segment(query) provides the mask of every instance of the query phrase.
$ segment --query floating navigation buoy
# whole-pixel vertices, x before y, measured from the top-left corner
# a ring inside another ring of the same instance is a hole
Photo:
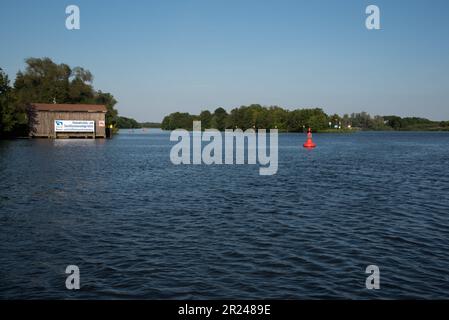
[[[303,145],[304,149],[305,148],[311,149],[316,147],[316,145],[312,140],[312,135],[311,128],[309,128],[308,131],[307,136],[307,140]]]

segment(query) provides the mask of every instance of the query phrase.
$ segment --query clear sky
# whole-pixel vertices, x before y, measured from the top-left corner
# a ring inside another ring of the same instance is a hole
[[[121,115],[133,117],[140,121],[161,121],[164,115],[176,111],[198,113],[203,109],[213,110],[220,105],[228,110],[246,104],[278,105],[291,109],[301,107],[321,107],[328,113],[347,113],[365,111],[380,115],[421,116],[436,120],[449,120],[449,1],[445,0],[326,0],[179,0],[142,1],[106,0],[0,0],[0,66],[14,79],[17,71],[24,68],[24,59],[28,57],[50,57],[56,62],[87,68],[94,74],[94,88],[112,93],[119,102],[117,107]],[[366,30],[365,25],[365,8],[370,4],[379,5],[381,12],[381,30]],[[71,4],[79,5],[81,13],[81,29],[69,31],[65,27],[65,7]]]

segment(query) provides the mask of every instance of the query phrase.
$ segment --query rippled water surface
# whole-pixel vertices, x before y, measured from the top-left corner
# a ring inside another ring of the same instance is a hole
[[[303,150],[304,134],[283,134],[279,135],[279,170],[275,176],[259,176],[258,165],[176,166],[171,164],[169,134],[155,129],[144,132],[123,131],[112,140],[38,140],[0,141],[0,298],[189,298],[198,299],[231,298],[277,298],[281,299],[324,298],[449,298],[449,133],[370,133],[313,135],[318,148],[312,151]],[[65,289],[65,267],[72,264],[79,266],[81,273],[81,290],[75,292]],[[365,290],[365,269],[370,263],[380,267],[380,290]]]

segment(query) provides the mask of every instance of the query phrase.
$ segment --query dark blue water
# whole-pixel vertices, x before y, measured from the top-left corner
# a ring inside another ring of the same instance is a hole
[[[152,130],[146,133],[123,132],[111,140],[29,140],[0,142],[0,298],[188,298],[198,299],[227,298],[273,298],[277,299],[330,298],[449,298],[449,133],[359,133],[347,135],[329,134],[313,135],[318,148],[310,152],[303,149],[304,135],[284,134],[279,136],[279,170],[275,176],[260,176],[258,166],[173,166],[168,158],[171,146],[168,133]],[[81,274],[81,291],[70,291],[65,288],[65,267],[71,264],[79,266]],[[380,267],[380,290],[365,289],[365,269],[370,263]]]

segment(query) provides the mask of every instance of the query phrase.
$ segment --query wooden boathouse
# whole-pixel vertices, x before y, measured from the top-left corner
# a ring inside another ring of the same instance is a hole
[[[50,138],[106,138],[106,127],[105,118],[107,110],[104,105],[76,104],[54,104],[32,103],[31,108],[33,115],[31,137]]]

